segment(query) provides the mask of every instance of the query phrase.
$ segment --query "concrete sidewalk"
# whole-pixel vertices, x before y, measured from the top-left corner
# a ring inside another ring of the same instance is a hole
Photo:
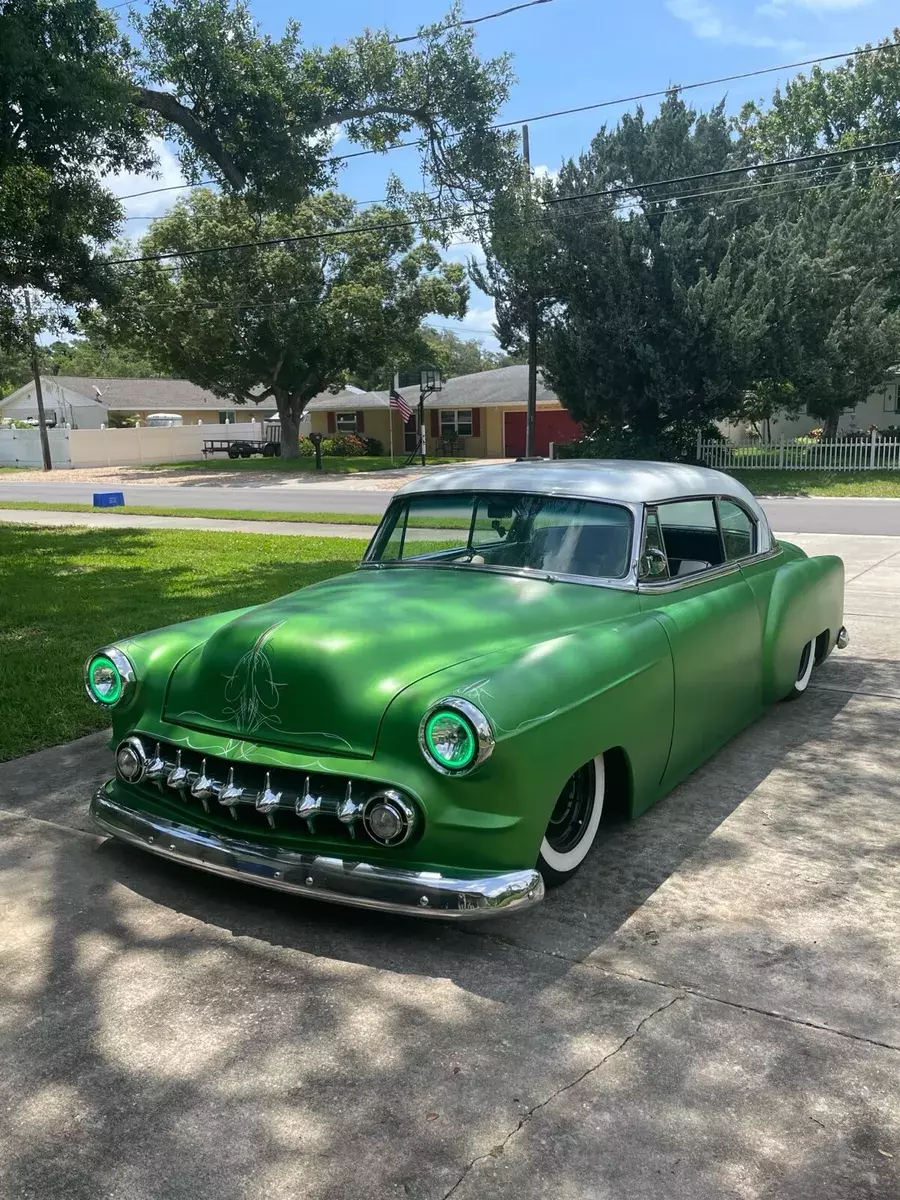
[[[0,522],[54,527],[63,526],[75,526],[98,528],[187,529],[226,532],[356,538],[370,540],[376,527],[372,525],[345,525],[320,522],[269,521],[190,517],[175,517],[106,512],[53,512],[46,510],[0,509]]]
[[[900,1193],[900,900],[897,883],[900,816],[900,539],[798,537],[807,550],[840,552],[847,562],[849,650],[833,655],[798,703],[778,705],[639,821],[610,829],[579,877],[528,916],[457,929],[308,904],[199,875],[92,836],[84,815],[90,790],[110,771],[102,734],[0,766],[0,1195],[95,1200],[383,1200],[723,1200],[895,1200]]]

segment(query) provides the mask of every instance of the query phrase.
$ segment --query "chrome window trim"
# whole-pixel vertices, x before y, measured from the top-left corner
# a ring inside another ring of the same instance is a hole
[[[777,557],[782,552],[779,546],[743,560],[735,560],[715,566],[709,570],[695,573],[689,575],[657,581],[639,581],[637,590],[641,593],[652,593],[683,590],[693,585],[737,573],[745,566]]]

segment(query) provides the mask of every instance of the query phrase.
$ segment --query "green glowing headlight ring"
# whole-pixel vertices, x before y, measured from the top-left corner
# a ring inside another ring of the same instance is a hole
[[[450,697],[430,707],[419,727],[419,744],[424,757],[435,770],[442,774],[454,776],[468,774],[488,758],[494,749],[494,735],[487,717],[473,703],[458,697]],[[440,746],[435,734],[438,725],[448,721],[452,723],[457,733],[457,749],[449,756]]]
[[[450,710],[439,710],[428,719],[425,728],[425,740],[430,754],[440,765],[450,770],[463,770],[470,766],[477,754],[477,745],[475,735],[471,727],[463,717]],[[450,757],[443,754],[434,736],[435,726],[448,721],[459,731],[462,746],[461,753]]]
[[[118,649],[111,647],[102,650],[92,656],[85,665],[84,678],[85,688],[89,698],[95,703],[108,708],[112,707],[120,703],[135,678],[133,667],[127,657]],[[97,676],[102,671],[112,676],[112,687],[108,690],[104,690],[98,685]]]

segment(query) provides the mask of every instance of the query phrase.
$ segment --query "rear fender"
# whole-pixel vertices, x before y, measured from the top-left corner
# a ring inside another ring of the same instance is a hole
[[[764,645],[765,661],[764,685],[766,702],[770,703],[787,696],[796,678],[803,648],[807,642],[827,631],[827,654],[833,647],[837,634],[843,623],[844,583],[844,563],[837,556],[794,557],[775,569],[766,617]]]

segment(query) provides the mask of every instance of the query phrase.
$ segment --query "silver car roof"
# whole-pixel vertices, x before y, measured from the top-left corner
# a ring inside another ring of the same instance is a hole
[[[587,499],[617,501],[631,506],[709,495],[733,497],[756,517],[760,527],[759,550],[769,550],[772,538],[766,515],[751,492],[733,476],[705,467],[650,461],[585,459],[581,460],[549,460],[461,466],[422,476],[398,490],[397,497],[441,493],[483,491],[505,491],[565,495]]]

